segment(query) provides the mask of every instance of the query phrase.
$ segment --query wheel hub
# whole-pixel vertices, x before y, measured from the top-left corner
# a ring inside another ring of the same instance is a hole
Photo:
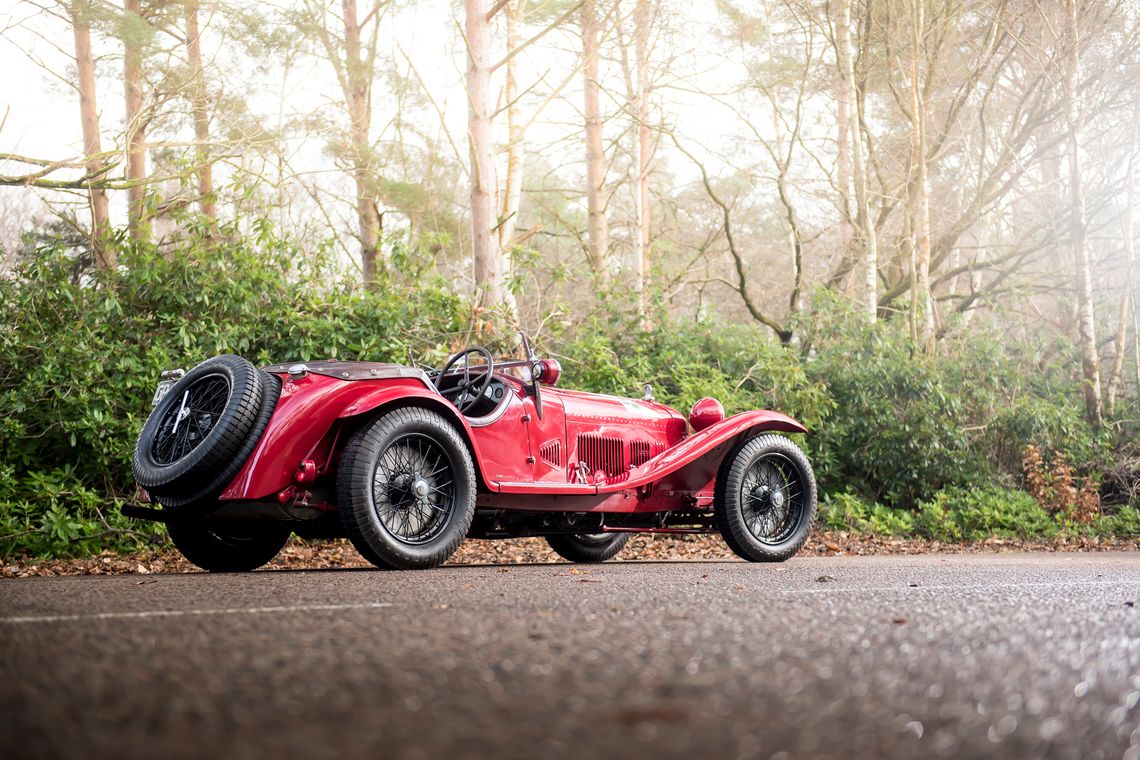
[[[427,480],[417,474],[404,472],[397,474],[393,479],[389,489],[389,498],[394,507],[409,508],[412,502],[426,500],[429,494],[431,487]]]
[[[228,405],[231,388],[230,380],[219,372],[197,378],[186,387],[177,398],[167,402],[150,447],[150,459],[159,466],[169,465],[184,458],[206,439],[222,417]]]
[[[766,513],[772,510],[779,510],[783,508],[787,501],[787,497],[782,489],[772,488],[766,484],[760,484],[753,488],[750,495],[752,499],[757,506],[757,512]]]

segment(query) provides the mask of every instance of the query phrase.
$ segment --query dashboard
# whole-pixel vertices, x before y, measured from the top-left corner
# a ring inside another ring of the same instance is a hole
[[[504,380],[497,376],[493,376],[480,398],[475,403],[464,415],[474,424],[482,420],[483,418],[491,418],[505,406],[510,396],[510,387]],[[461,374],[450,374],[444,378],[439,390],[443,391],[458,384]],[[477,380],[475,384],[480,384],[482,380]],[[486,419],[487,423],[494,420]]]

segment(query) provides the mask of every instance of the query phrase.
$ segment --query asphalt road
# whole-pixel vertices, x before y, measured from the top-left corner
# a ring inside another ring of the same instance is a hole
[[[802,558],[775,567],[736,562],[454,567],[427,572],[285,571],[247,574],[44,578],[0,581],[0,757],[248,757],[493,758],[612,757],[989,757],[1140,758],[1140,554]]]

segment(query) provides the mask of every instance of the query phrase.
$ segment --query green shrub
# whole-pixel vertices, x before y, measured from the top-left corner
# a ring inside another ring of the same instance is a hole
[[[134,495],[129,460],[159,372],[231,351],[258,363],[329,357],[405,362],[410,347],[418,358],[439,364],[469,324],[470,307],[433,273],[430,256],[397,247],[375,290],[368,292],[330,256],[307,258],[274,236],[271,226],[256,222],[247,236],[232,228],[209,234],[191,229],[186,239],[124,251],[115,273],[81,274],[73,255],[55,243],[34,252],[18,270],[0,279],[0,410],[0,554],[80,554],[104,547],[130,548],[153,539],[151,528],[121,518],[117,506]],[[680,322],[660,315],[654,330],[644,331],[625,305],[544,337],[543,349],[563,360],[566,387],[638,397],[649,382],[657,398],[683,412],[702,396],[718,397],[730,414],[756,408],[776,409],[798,419],[810,429],[803,441],[821,483],[821,523],[837,529],[960,540],[990,535],[1051,535],[1062,529],[1137,536],[1140,517],[1132,507],[1079,528],[1060,526],[1022,493],[1001,488],[1021,482],[1020,455],[1029,443],[1063,455],[1083,478],[1108,471],[1115,443],[1135,438],[1135,429],[1107,426],[1095,432],[1081,418],[1080,394],[1065,361],[1071,345],[1010,347],[985,331],[944,340],[934,358],[916,355],[905,327],[896,320],[871,325],[832,298],[819,297],[810,316],[797,325],[803,343],[783,347],[760,326]]]
[[[1060,529],[1058,522],[1029,495],[1023,491],[987,486],[976,488],[951,488],[940,491],[930,500],[920,502],[914,525],[917,534],[926,538],[943,541],[977,540],[989,537],[1026,538],[1056,536]]]
[[[183,239],[160,251],[148,246],[123,252],[119,271],[76,278],[74,259],[65,251],[51,247],[37,251],[12,277],[0,280],[0,309],[9,321],[0,332],[0,462],[8,471],[9,490],[0,498],[2,552],[58,553],[96,548],[100,541],[133,540],[112,502],[133,495],[130,461],[134,440],[149,411],[149,402],[159,373],[165,368],[188,367],[218,353],[237,353],[261,364],[290,359],[340,358],[406,361],[408,345],[440,345],[430,337],[464,327],[462,303],[440,280],[421,275],[415,288],[405,285],[399,271],[385,274],[377,293],[366,292],[330,260],[306,260],[261,226],[252,240],[239,237],[232,229],[222,243],[212,238]]]
[[[1136,539],[1140,539],[1140,503],[1121,507],[1114,514],[1103,514],[1096,516],[1088,527],[1089,532],[1094,535]]]
[[[848,492],[825,494],[819,504],[819,520],[821,525],[833,530],[840,530],[889,536],[908,536],[914,532],[914,515],[907,510],[893,509],[877,503],[867,503],[854,493]]]
[[[0,557],[25,554],[47,557],[80,556],[106,548],[133,549],[154,540],[157,528],[128,520],[119,513],[120,500],[110,498],[82,484],[71,467],[29,471],[18,479],[10,466],[0,465]]]
[[[820,336],[815,359],[807,364],[808,377],[826,386],[837,413],[819,431],[815,442],[816,468],[825,491],[852,486],[868,499],[906,508],[947,486],[992,478],[992,468],[975,444],[971,421],[958,380],[958,367],[952,358],[915,356],[908,335],[895,325],[880,325]]]
[[[649,333],[624,323],[598,319],[580,328],[576,336],[559,348],[568,386],[616,394],[640,396],[643,384],[651,383],[655,397],[686,414],[693,403],[703,396],[717,397],[730,415],[758,407],[778,410],[797,419],[813,431],[823,428],[834,407],[822,382],[809,378],[798,353],[772,341],[755,328],[704,323],[680,324],[666,321]]]
[[[1111,459],[1114,438],[1108,425],[1097,432],[1083,421],[1080,391],[1069,370],[1074,352],[1070,345],[1012,344],[1002,335],[983,328],[942,340],[934,357],[917,352],[901,319],[870,324],[841,305],[823,298],[806,331],[813,352],[804,364],[809,379],[825,386],[836,411],[813,438],[814,465],[824,491],[853,488],[865,498],[892,506],[913,507],[945,488],[964,487],[977,483],[1011,486],[1021,481],[1021,454],[1029,443],[1064,456],[1082,475],[1092,475]],[[1045,355],[1058,357],[1050,362],[1039,358]]]

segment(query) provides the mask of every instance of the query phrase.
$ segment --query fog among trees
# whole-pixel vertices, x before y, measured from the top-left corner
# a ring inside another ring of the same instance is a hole
[[[997,327],[1010,343],[1039,339],[1070,355],[1088,420],[1096,425],[1126,398],[1135,403],[1140,350],[1137,346],[1136,178],[1140,149],[1140,10],[1127,0],[783,0],[683,3],[670,0],[466,0],[462,3],[298,0],[290,3],[23,0],[0,19],[6,76],[39,82],[39,102],[6,102],[0,129],[0,253],[9,272],[47,237],[68,242],[80,267],[111,269],[130,245],[170,245],[196,225],[222,236],[268,227],[307,257],[334,251],[343,267],[383,298],[385,270],[415,262],[415,271],[442,276],[473,306],[473,330],[505,333],[516,324],[540,334],[552,323],[571,330],[605,303],[652,328],[660,319],[756,324],[774,341],[812,351],[803,331],[822,301],[846,303],[854,318],[907,324],[916,354],[937,354],[943,341],[962,332]]]

